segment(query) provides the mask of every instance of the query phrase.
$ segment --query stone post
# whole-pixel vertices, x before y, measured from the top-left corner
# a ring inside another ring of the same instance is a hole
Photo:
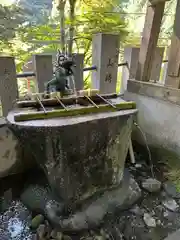
[[[127,89],[127,83],[128,79],[135,79],[137,68],[139,54],[140,48],[136,47],[126,47],[124,50],[124,61],[122,62],[127,62],[128,66],[123,66],[122,71],[122,75],[121,84],[120,93],[123,94]]]
[[[75,66],[73,70],[74,72],[75,84],[76,90],[82,90],[84,87],[83,71],[84,65],[84,54],[74,54],[74,56],[73,56],[76,66],[76,68]],[[71,85],[73,83],[70,83],[70,87]]]
[[[174,22],[173,33],[171,39],[171,44],[169,52],[168,62],[168,66],[167,75],[165,81],[165,85],[173,88],[177,88],[180,89],[180,30],[179,26],[180,16],[180,0],[177,0],[177,3],[175,17]]]
[[[138,58],[140,50],[140,48],[136,47],[126,47],[124,51],[124,62],[126,62],[128,63],[128,67],[124,66],[122,72],[122,76],[120,93],[124,94],[123,93],[127,90],[127,83],[128,79],[135,79],[138,65]],[[160,73],[163,59],[164,52],[164,48],[162,47],[157,47],[155,51],[155,52],[152,69],[151,71],[150,80],[152,80],[155,82],[159,81],[160,77]]]
[[[53,75],[52,55],[35,55],[33,60],[34,63],[34,67],[36,75],[37,87],[39,92],[44,92],[45,88],[45,83],[52,79]]]
[[[13,107],[14,102],[18,97],[18,88],[16,76],[16,71],[15,62],[13,57],[1,56],[0,59],[0,95],[2,107],[2,112],[4,117],[6,117],[8,113]]]
[[[146,81],[146,82],[151,80],[151,73],[152,71],[156,48],[160,31],[161,26],[161,22],[163,17],[165,5],[165,2],[159,2],[159,3],[152,6],[153,5],[148,5],[145,20],[141,43],[139,56],[138,61],[138,65],[136,75],[136,80],[142,81]]]
[[[119,51],[119,46],[120,42],[119,37],[118,35],[97,33],[99,34],[97,34],[93,36],[92,49],[92,65],[93,65],[97,66],[97,71],[93,71],[92,76],[92,88],[96,88],[100,90],[100,93],[112,93],[116,92],[117,76],[118,65]]]
[[[163,47],[158,47],[155,49],[155,53],[152,66],[151,75],[150,80],[155,82],[159,82],[160,80],[160,76],[162,65],[164,53],[165,48]]]
[[[163,63],[163,67],[161,68],[163,68],[163,72],[161,82],[163,84],[165,84],[165,81],[167,76],[168,66],[168,62],[164,62],[166,63]],[[169,47],[166,49],[165,60],[168,60],[170,48]]]

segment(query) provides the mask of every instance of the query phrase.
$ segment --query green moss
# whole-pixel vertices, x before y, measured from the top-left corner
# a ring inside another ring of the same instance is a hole
[[[136,106],[135,102],[121,102],[121,103],[114,105],[118,108],[117,109],[110,107],[112,106],[106,105],[99,106],[99,108],[93,107],[95,106],[81,108],[79,109],[71,109],[67,111],[64,109],[55,110],[46,112],[47,113],[41,112],[32,112],[16,114],[14,117],[15,122],[33,120],[42,119],[46,119],[59,117],[72,116],[82,115],[86,114],[95,113],[105,112],[129,109],[135,109],[136,107]]]
[[[167,167],[167,171],[166,175],[168,179],[172,181],[175,185],[178,192],[180,192],[180,159],[176,157],[175,158],[171,157],[170,159],[169,157],[166,163]]]
[[[36,215],[32,220],[30,226],[31,229],[37,229],[41,223],[42,224],[44,221],[44,216],[40,214],[38,215]]]
[[[180,192],[180,157],[175,151],[169,150],[165,148],[158,145],[157,146],[153,145],[149,145],[150,150],[153,163],[156,169],[156,167],[157,167],[159,174],[158,174],[160,178],[162,181],[169,180],[173,182],[176,187],[177,191]],[[133,138],[133,143],[134,151],[141,154],[143,157],[144,160],[145,158],[148,162],[148,156],[146,147],[138,142],[137,143],[137,138]],[[134,137],[136,136],[135,134]]]
[[[154,158],[158,159],[159,164],[160,163],[163,163],[166,167],[165,177],[166,177],[175,184],[177,191],[180,192],[180,156],[174,152],[166,149],[164,148],[159,148],[151,147],[151,151],[153,158],[154,160]]]

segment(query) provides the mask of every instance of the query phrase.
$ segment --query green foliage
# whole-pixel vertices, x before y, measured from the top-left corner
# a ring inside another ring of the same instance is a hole
[[[163,17],[161,31],[160,36],[170,38],[172,34],[173,30],[174,20],[174,15],[177,3],[177,0],[174,0],[170,1],[166,3],[165,12]]]
[[[35,26],[31,26],[27,28],[28,27],[21,28],[21,31],[19,31],[19,36],[20,36],[22,41],[25,42],[32,42],[34,40],[38,41],[37,40],[41,41],[46,40],[50,41],[53,40],[57,40],[57,36],[59,35],[59,29],[57,25],[58,24],[51,25],[53,24],[48,23],[44,25]]]
[[[81,6],[81,9],[76,9],[76,13],[73,19],[69,17],[68,10],[65,16],[66,18],[65,23],[66,27],[65,31],[69,26],[74,28],[73,48],[73,52],[83,52],[85,55],[85,66],[91,65],[91,60],[92,52],[91,54],[92,35],[97,32],[110,33],[116,33],[120,35],[123,42],[128,33],[126,30],[126,24],[121,15],[113,13],[114,9],[117,4],[117,0],[111,1],[106,0],[102,1],[93,0],[89,2],[76,2],[77,6]],[[18,31],[18,35],[22,42],[26,43],[30,43],[31,49],[27,53],[23,52],[25,50],[20,50],[21,54],[17,54],[16,56],[19,60],[18,66],[18,70],[22,67],[22,63],[27,60],[34,51],[45,52],[54,52],[61,46],[57,42],[53,44],[53,41],[57,41],[60,37],[60,17],[58,14],[54,19],[50,19],[50,21],[45,25],[26,27],[22,28]],[[91,73],[87,73],[85,77],[85,88],[91,87],[90,86],[89,80]],[[43,41],[47,41],[51,44],[43,46]]]
[[[8,41],[13,39],[15,36],[15,35],[19,28],[20,24],[22,24],[24,21],[24,11],[15,5],[8,6],[4,6],[0,4],[0,44],[5,43],[9,44],[8,43]]]
[[[123,42],[128,34],[126,29],[127,25],[121,15],[114,12],[115,7],[118,3],[118,1],[111,1],[107,0],[103,1],[92,0],[94,1],[89,1],[84,2],[81,6],[81,14],[77,15],[73,23],[75,28],[74,47],[74,51],[79,52],[84,52],[85,56],[85,60],[84,64],[88,66],[92,65],[91,59],[92,55],[91,47],[92,43],[92,38],[93,34],[101,32],[104,33],[110,33],[119,34],[121,42]],[[84,82],[85,88],[89,88],[90,84],[89,80],[90,80],[91,73],[88,73],[85,78]],[[66,25],[72,24],[68,18],[66,21]]]
[[[89,5],[87,1],[87,3],[83,5],[81,14],[77,16],[74,24],[76,28],[76,36],[79,37],[87,38],[91,39],[92,38],[92,34],[99,32],[108,33],[119,33],[122,38],[127,34],[126,27],[127,27],[124,20],[121,15],[114,12],[115,5],[114,1],[110,2],[108,0],[101,2],[101,0],[99,1],[92,1]]]
[[[120,56],[123,51],[124,44],[139,45],[141,41],[140,34],[143,28],[145,16],[140,13],[146,12],[147,0],[77,0],[58,0],[58,2],[65,2],[65,37],[67,42],[68,33],[67,29],[74,27],[73,52],[84,53],[85,55],[85,66],[89,66],[92,65],[91,59],[92,51],[92,35],[97,32],[110,33],[116,33],[120,35],[121,43]],[[23,10],[14,5],[8,6],[10,7],[0,5],[0,48],[1,52],[8,53],[16,57],[16,64],[18,72],[22,70],[22,66],[30,59],[33,54],[44,52],[56,52],[60,45],[61,34],[60,25],[61,19],[60,12],[53,18],[49,19],[46,24],[31,26],[23,24],[25,20],[25,15],[28,15]],[[161,33],[161,37],[167,37],[171,36],[174,17],[169,15],[164,15]],[[173,14],[176,6],[176,0],[166,3],[165,14]],[[85,88],[90,88],[90,81],[91,72],[85,74]],[[71,18],[70,11],[70,4],[72,7],[74,3],[75,17]],[[158,45],[167,45],[167,39],[163,40],[161,39]],[[44,44],[44,41],[48,41],[50,44]],[[124,14],[128,12],[136,14]]]

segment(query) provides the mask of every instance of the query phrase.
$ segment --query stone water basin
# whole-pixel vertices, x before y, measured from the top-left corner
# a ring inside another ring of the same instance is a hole
[[[134,117],[137,113],[137,109],[131,109],[120,111],[85,115],[83,116],[63,117],[51,119],[19,122],[14,122],[14,117],[15,111],[11,111],[7,118],[8,125],[20,142],[24,150],[31,154],[45,173],[53,194],[54,198],[62,201],[69,205],[76,205],[92,196],[96,193],[111,189],[118,186],[123,178],[125,160],[127,155]],[[112,102],[123,101],[121,98],[112,99]]]

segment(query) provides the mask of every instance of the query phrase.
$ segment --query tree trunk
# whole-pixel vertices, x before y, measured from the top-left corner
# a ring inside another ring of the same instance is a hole
[[[59,10],[60,16],[60,34],[61,50],[64,55],[65,53],[65,15],[64,10],[65,12],[65,6],[66,0],[59,0],[58,3],[57,9]]]
[[[74,27],[75,13],[75,8],[76,0],[69,0],[70,6],[70,17],[69,15],[70,20],[69,35],[68,48],[68,52],[69,56],[72,56],[73,46],[74,31]]]

